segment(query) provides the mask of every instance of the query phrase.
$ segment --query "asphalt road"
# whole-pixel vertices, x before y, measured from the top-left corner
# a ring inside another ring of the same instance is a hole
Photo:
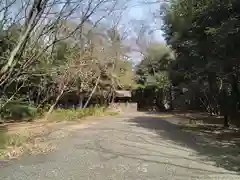
[[[0,168],[0,179],[5,180],[98,180],[180,180],[197,179],[236,180],[240,178],[237,172],[229,171],[221,167],[217,167],[215,162],[207,159],[210,159],[196,151],[197,147],[196,139],[182,132],[173,124],[161,119],[141,113],[134,114],[117,117],[109,117],[91,124],[89,127],[77,131],[66,137],[58,139],[58,150],[46,154],[23,157],[19,160],[12,161]]]

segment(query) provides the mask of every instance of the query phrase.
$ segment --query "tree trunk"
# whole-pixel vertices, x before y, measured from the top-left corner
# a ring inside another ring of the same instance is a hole
[[[83,106],[83,101],[84,97],[81,93],[79,96],[79,108],[82,108]]]
[[[238,78],[236,74],[233,74],[231,78],[231,88],[232,90],[230,98],[230,116],[231,120],[230,118],[231,122],[233,120],[235,120],[237,112],[237,108],[239,107],[237,107],[239,100],[239,96],[240,92],[239,94],[238,82]]]
[[[113,104],[115,100],[115,93],[113,89],[112,94],[111,103]]]
[[[224,117],[224,119],[223,126],[227,128],[228,127],[229,127],[230,120],[229,117],[229,97],[226,89],[224,88],[223,88],[220,93],[219,99],[220,109],[220,115],[223,115]]]
[[[211,115],[216,114],[217,114],[218,111],[217,106],[218,108],[216,96],[218,93],[216,73],[214,72],[208,72],[208,77],[209,91],[209,95],[207,95],[209,103],[209,110]]]
[[[57,97],[54,103],[54,105],[53,103],[46,114],[45,119],[47,120],[50,114],[51,114],[55,107],[58,102],[62,96],[64,92],[64,90],[63,88]]]
[[[169,90],[169,101],[170,109],[168,110],[172,111],[173,109],[173,97],[172,88],[173,90],[172,85],[170,85]]]
[[[88,104],[96,90],[100,80],[100,76],[99,76],[92,91],[85,104],[84,104],[83,108],[86,108]]]
[[[224,127],[227,128],[229,127],[229,116],[226,114],[224,114]]]

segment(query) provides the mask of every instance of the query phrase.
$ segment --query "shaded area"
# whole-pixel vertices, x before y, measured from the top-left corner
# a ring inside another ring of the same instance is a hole
[[[201,162],[201,164],[203,164],[207,166],[210,165],[211,167],[211,163],[205,162],[204,163],[204,159],[201,160],[197,159],[193,160],[195,159],[185,157],[181,157],[181,154],[177,155],[166,153],[168,152],[165,153],[158,149],[154,150],[150,148],[138,146],[137,144],[135,145],[127,143],[119,143],[119,147],[124,147],[125,151],[121,150],[121,148],[117,151],[110,148],[104,147],[101,143],[97,142],[95,142],[95,146],[94,147],[84,146],[77,147],[77,149],[85,149],[99,153],[104,157],[103,160],[106,161],[110,161],[119,158],[128,158],[128,159],[140,161],[146,163],[154,163],[160,165],[171,166],[175,168],[180,168],[192,171],[198,173],[211,174],[232,174],[215,170],[207,169],[203,167],[193,167],[186,165],[164,160],[161,158],[165,158],[178,161],[185,160],[189,161],[190,162],[197,163]],[[171,149],[172,148],[176,149],[180,151],[188,151],[184,148],[178,148],[169,146],[169,144],[161,143],[163,144],[158,144],[148,141],[144,140],[146,144],[150,145],[156,145],[161,148],[167,148]],[[125,133],[130,134],[136,136],[136,134],[137,133],[126,130],[120,130],[119,133]],[[110,129],[103,129],[107,131],[112,130]],[[196,175],[195,177],[196,179],[200,176]],[[187,179],[190,176],[186,176]],[[235,175],[235,173],[231,173],[234,175]],[[142,138],[141,141],[143,140]]]
[[[216,174],[231,174],[231,173],[222,172],[220,171],[208,170],[203,168],[191,167],[186,165],[182,165],[175,163],[163,161],[157,159],[158,157],[165,158],[173,159],[178,160],[187,160],[195,162],[194,160],[186,158],[180,158],[180,155],[178,156],[166,154],[162,153],[158,155],[154,155],[146,153],[141,153],[141,154],[121,152],[119,149],[119,151],[115,151],[108,149],[104,147],[99,144],[99,145],[93,148],[94,147],[85,147],[85,149],[92,151],[99,152],[106,155],[106,153],[108,157],[103,157],[104,161],[110,161],[119,158],[128,158],[128,159],[140,161],[146,163],[154,163],[159,165],[170,166],[174,167],[175,168],[180,168],[185,169],[188,171],[193,171],[197,173]],[[119,144],[127,148],[138,148],[137,146],[131,146],[128,144]],[[210,164],[202,162],[202,164],[209,165],[211,164],[209,163]],[[140,148],[142,150],[149,150],[147,149],[146,149]],[[195,178],[197,178],[200,176],[196,175]],[[189,176],[184,177],[187,178],[189,178]],[[232,174],[234,175],[236,174],[234,173]]]
[[[211,115],[210,114],[206,112],[194,111],[189,110],[187,111],[180,111],[174,110],[176,111],[170,112],[170,114],[174,114],[174,116],[179,118],[184,119],[189,121],[189,123],[200,123],[205,124],[220,125],[224,126],[224,118],[223,116]],[[232,118],[230,122],[230,124],[234,125],[235,126],[240,126],[240,124],[238,120]]]
[[[179,145],[190,148],[196,151],[200,155],[204,156],[208,160],[215,162],[216,166],[221,167],[228,170],[233,171],[240,173],[240,158],[239,154],[240,134],[238,129],[234,129],[224,130],[221,126],[208,124],[202,125],[198,125],[196,124],[191,126],[180,124],[178,120],[174,117],[165,119],[157,117],[148,116],[140,116],[132,119],[129,121],[133,122],[133,126],[141,127],[149,129],[155,131],[160,136],[166,140],[170,140]]]

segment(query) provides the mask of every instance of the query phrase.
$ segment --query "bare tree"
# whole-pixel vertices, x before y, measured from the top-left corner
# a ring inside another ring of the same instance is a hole
[[[16,64],[17,59],[16,56],[19,52],[21,54],[22,52],[20,51],[23,51],[29,37],[30,33],[31,33],[38,22],[40,18],[40,17],[43,12],[48,1],[49,0],[34,0],[34,1],[28,15],[25,20],[23,31],[20,36],[18,41],[15,47],[10,54],[6,64],[1,68],[0,73],[2,75],[4,75],[9,69],[13,68],[14,64]]]
[[[36,94],[35,100],[40,104],[53,100],[46,116],[46,119],[66,92],[77,92],[82,102],[82,98],[88,96],[87,101],[83,106],[86,107],[94,95],[100,88],[102,82],[106,81],[105,78],[109,80],[108,86],[113,91],[120,86],[115,70],[118,62],[125,54],[126,47],[122,43],[123,37],[127,36],[127,31],[122,35],[118,26],[121,20],[122,12],[126,7],[126,0],[81,0],[77,1],[73,0],[29,0],[25,1],[17,0],[11,0],[0,4],[0,13],[2,14],[0,22],[0,30],[7,38],[9,29],[16,26],[18,30],[18,34],[16,40],[11,42],[11,46],[7,51],[0,55],[1,60],[0,75],[1,99],[10,86],[19,81],[30,82],[29,87],[31,92],[25,92],[29,95]],[[61,43],[66,43],[67,47],[63,53],[64,58],[59,60],[56,54],[56,50]],[[113,24],[108,25],[107,20],[111,21],[116,20]],[[13,93],[9,100],[10,102],[17,93]],[[20,85],[18,91],[22,88]]]
[[[26,50],[26,45],[31,39],[32,46],[30,42],[30,48],[32,47],[41,41],[42,46],[42,51],[37,53],[33,53],[30,57],[24,59],[25,63],[22,63],[22,69],[20,68],[20,72],[28,66],[31,66],[32,63],[41,57],[43,53],[54,47],[57,42],[65,40],[69,38],[74,38],[77,32],[82,31],[82,27],[84,26],[84,23],[94,18],[92,22],[96,24],[108,16],[117,8],[120,1],[118,0],[103,0],[99,1],[93,0],[87,0],[75,1],[67,0],[63,1],[53,0],[34,0],[29,10],[29,3],[25,6],[25,11],[28,11],[28,15],[24,17],[25,21],[23,30],[15,47],[11,52],[7,61],[0,71],[2,76],[0,80],[1,84],[3,84],[10,77],[12,70],[19,60],[21,56]],[[72,21],[76,26],[73,28],[67,28],[66,24]]]

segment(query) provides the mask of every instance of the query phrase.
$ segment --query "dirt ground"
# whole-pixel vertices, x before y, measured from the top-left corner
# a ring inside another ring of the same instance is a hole
[[[30,122],[19,122],[0,124],[0,134],[3,138],[10,137],[7,140],[8,145],[2,150],[2,154],[1,159],[13,159],[17,158],[26,153],[31,154],[37,154],[55,150],[56,148],[53,142],[53,139],[64,137],[71,133],[73,131],[87,127],[90,122],[95,118],[89,117],[84,119],[83,119],[84,123],[68,122],[50,122],[41,119]]]

